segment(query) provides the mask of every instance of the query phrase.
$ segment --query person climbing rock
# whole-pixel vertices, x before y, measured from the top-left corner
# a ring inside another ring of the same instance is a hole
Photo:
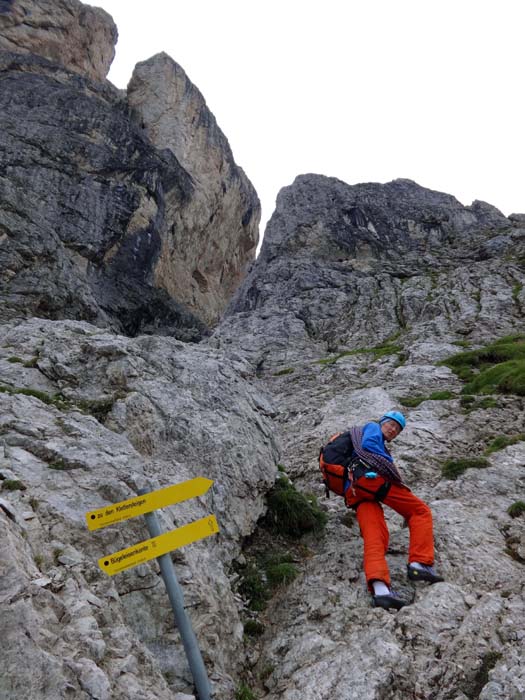
[[[434,548],[432,514],[429,506],[420,499],[404,484],[387,445],[399,435],[406,425],[406,418],[399,411],[389,411],[377,422],[370,422],[361,427],[352,427],[346,432],[336,436],[321,450],[320,463],[321,467],[345,464],[345,482],[342,489],[346,505],[355,510],[364,544],[364,569],[368,587],[372,595],[373,606],[399,609],[407,604],[391,589],[389,569],[385,557],[388,547],[389,533],[385,520],[382,503],[399,513],[407,522],[410,535],[407,570],[408,580],[435,583],[444,580],[434,571]]]

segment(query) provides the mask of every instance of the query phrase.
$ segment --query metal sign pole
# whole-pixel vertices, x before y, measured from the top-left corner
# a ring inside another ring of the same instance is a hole
[[[178,628],[193,677],[199,700],[211,700],[211,692],[209,682],[196,637],[185,609],[182,590],[176,576],[170,554],[164,554],[157,558],[161,572],[172,607],[177,628]],[[151,537],[157,537],[163,533],[155,511],[145,514],[146,523]],[[148,493],[148,489],[141,489],[137,492],[141,495]]]

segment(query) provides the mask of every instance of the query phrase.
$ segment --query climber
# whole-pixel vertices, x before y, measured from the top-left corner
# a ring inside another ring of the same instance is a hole
[[[361,427],[354,427],[340,437],[348,436],[347,444],[351,450],[350,474],[352,478],[347,481],[343,490],[346,506],[355,509],[364,545],[364,568],[367,582],[375,607],[399,609],[407,604],[390,588],[390,575],[385,556],[388,546],[389,535],[381,503],[390,507],[402,516],[408,524],[410,536],[407,571],[409,580],[435,583],[444,580],[434,571],[434,553],[432,516],[430,508],[404,485],[387,445],[399,435],[406,425],[405,417],[399,411],[389,411],[382,416],[379,422],[370,422]],[[325,447],[323,457],[329,457],[327,448],[334,442]]]

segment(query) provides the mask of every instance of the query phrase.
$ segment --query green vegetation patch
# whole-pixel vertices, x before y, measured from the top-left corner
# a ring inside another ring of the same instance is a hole
[[[349,356],[356,355],[367,351],[363,350],[357,349],[359,350],[353,350],[341,352],[334,356],[322,359],[317,361],[317,364],[325,365],[326,366],[335,364],[338,360],[344,357]]]
[[[88,400],[80,400],[76,404],[81,411],[94,417],[101,423],[103,424],[107,417],[107,416],[111,411],[116,400],[112,398],[106,398],[108,399]]]
[[[486,459],[481,457],[476,458],[468,458],[449,460],[444,463],[442,467],[442,475],[448,479],[455,479],[469,468],[486,468],[490,466],[490,462]]]
[[[498,393],[525,396],[525,359],[523,360],[514,360],[498,364],[482,371],[463,388],[466,393],[485,394]]]
[[[343,351],[333,356],[316,361],[317,363],[325,366],[334,364],[339,360],[344,357],[362,354],[373,354],[375,360],[387,355],[399,353],[402,351],[402,347],[394,343],[400,335],[402,333],[398,332],[391,336],[382,343],[373,347]]]
[[[294,565],[292,555],[287,552],[281,552],[263,556],[260,563],[263,565],[268,583],[271,589],[274,589],[281,585],[286,585],[292,582],[298,576],[298,568]]]
[[[264,632],[265,628],[264,624],[255,620],[251,619],[244,622],[244,632],[247,636],[256,637],[261,636]]]
[[[264,578],[263,571],[259,568],[255,562],[249,562],[241,571],[241,579],[238,589],[241,594],[248,602],[248,606],[251,610],[259,612],[265,609],[271,594]]]
[[[67,471],[72,469],[72,467],[67,464],[64,460],[60,459],[57,460],[47,464],[49,469],[50,469],[62,471]]]
[[[19,490],[26,491],[26,486],[21,481],[12,479],[7,479],[2,482],[2,488],[8,490],[12,491]]]
[[[235,700],[257,700],[256,696],[252,690],[248,686],[243,683],[241,683],[237,689],[235,695]]]
[[[466,382],[462,394],[485,394],[496,393],[525,395],[525,335],[513,335],[504,337],[482,348],[459,353],[438,364],[447,366],[453,370],[459,378]]]
[[[248,603],[248,607],[255,612],[259,612],[265,609],[268,601],[271,597],[274,590],[280,586],[290,584],[298,576],[298,568],[294,565],[292,555],[288,552],[272,551],[259,554],[256,559],[239,568],[240,580],[238,590]]]
[[[515,502],[507,509],[507,513],[513,518],[519,517],[525,513],[525,502],[520,500]]]
[[[494,397],[488,396],[482,399],[477,399],[477,397],[470,395],[463,395],[460,399],[460,404],[467,414],[475,410],[480,409],[496,408],[499,406],[498,402]]]
[[[65,407],[68,405],[64,396],[60,394],[51,395],[39,390],[24,388],[11,387],[3,385],[0,385],[0,393],[7,393],[13,395],[19,394],[33,397],[38,399],[48,405],[53,405],[59,408]]]
[[[456,396],[453,392],[445,390],[446,391],[440,391],[434,392],[427,396],[416,396],[412,397],[408,396],[399,398],[399,401],[403,406],[408,407],[417,407],[422,402],[428,400],[447,400],[455,398]]]
[[[277,533],[294,537],[299,537],[307,532],[322,530],[327,522],[327,514],[320,509],[314,496],[310,495],[306,496],[298,491],[286,477],[280,477],[273,488],[269,493],[267,498],[268,506],[266,521],[270,528]]]
[[[295,369],[290,367],[291,368],[285,368],[279,371],[274,373],[273,376],[277,377],[291,374],[295,372]]]
[[[521,433],[513,436],[499,436],[494,439],[489,446],[485,450],[483,454],[487,456],[494,452],[501,450],[511,445],[517,444],[518,442],[525,441],[525,433]]]

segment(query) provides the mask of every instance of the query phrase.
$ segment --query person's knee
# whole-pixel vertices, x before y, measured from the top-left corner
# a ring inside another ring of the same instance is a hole
[[[427,519],[432,519],[432,512],[430,508],[424,501],[420,501],[415,511],[416,512],[418,516],[423,517]]]

